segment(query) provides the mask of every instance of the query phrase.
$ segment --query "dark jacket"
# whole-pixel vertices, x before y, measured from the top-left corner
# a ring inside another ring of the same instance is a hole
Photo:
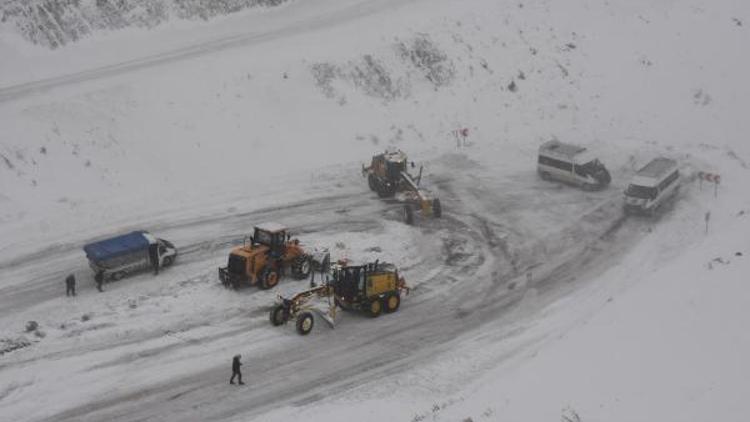
[[[240,368],[242,365],[242,363],[240,363],[240,358],[239,356],[235,356],[233,359],[232,366],[232,371],[235,372],[240,372]]]
[[[75,277],[73,274],[69,274],[65,280],[67,286],[74,286],[76,282]]]

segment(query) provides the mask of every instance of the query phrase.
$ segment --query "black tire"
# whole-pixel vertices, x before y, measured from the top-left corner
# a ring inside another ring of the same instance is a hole
[[[174,262],[174,257],[170,256],[171,257],[165,257],[162,264],[162,268],[165,268],[171,266]]]
[[[384,309],[386,313],[391,313],[395,312],[399,309],[400,305],[400,295],[396,293],[386,297],[384,301]]]
[[[433,216],[436,218],[441,218],[442,214],[442,209],[441,205],[440,200],[436,198],[436,199],[433,200],[432,207]]]
[[[336,306],[337,306],[344,311],[350,311],[351,309],[350,307],[345,304],[340,300],[336,297],[334,295],[334,302]]]
[[[270,312],[269,318],[272,325],[275,326],[279,326],[285,324],[288,320],[288,316],[283,305],[276,305]]]
[[[312,313],[308,312],[303,312],[298,315],[296,320],[296,324],[295,324],[297,332],[301,335],[305,335],[309,334],[312,330],[314,325],[314,319]]]
[[[270,267],[266,267],[261,273],[260,278],[260,287],[265,290],[270,289],[274,287],[278,284],[279,280],[279,273],[275,269]]]
[[[390,198],[394,196],[396,192],[396,188],[395,184],[385,181],[379,181],[377,187],[377,193],[380,198]]]
[[[381,315],[381,314],[383,310],[383,305],[380,299],[376,298],[367,304],[367,312],[370,317],[375,318]]]
[[[377,179],[375,175],[371,173],[369,173],[368,176],[368,184],[369,188],[373,191],[377,191]]]
[[[310,274],[312,265],[310,256],[306,255],[301,255],[295,259],[291,267],[293,277],[299,280],[307,278]]]
[[[113,281],[118,281],[124,278],[125,274],[124,272],[120,271],[116,272],[115,272],[110,276],[110,280]]]
[[[407,225],[413,225],[414,223],[414,211],[411,205],[407,204],[405,205],[404,206],[404,220]]]

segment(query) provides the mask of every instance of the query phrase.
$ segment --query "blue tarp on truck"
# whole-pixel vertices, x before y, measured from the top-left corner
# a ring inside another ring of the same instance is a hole
[[[123,235],[88,244],[83,247],[89,260],[95,262],[105,261],[113,258],[132,253],[136,251],[147,249],[150,243],[143,231],[135,231],[128,234]]]

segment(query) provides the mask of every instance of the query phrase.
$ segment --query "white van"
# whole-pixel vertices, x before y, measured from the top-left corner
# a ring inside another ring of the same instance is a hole
[[[563,143],[556,140],[551,140],[541,145],[539,151],[537,171],[544,180],[557,180],[580,186],[587,190],[602,189],[609,185],[611,178],[610,174],[602,163],[589,151],[583,147]]]
[[[628,213],[643,213],[651,215],[668,199],[672,196],[679,190],[680,182],[680,176],[677,161],[666,158],[655,158],[636,173],[627,189],[625,191],[625,211]]]

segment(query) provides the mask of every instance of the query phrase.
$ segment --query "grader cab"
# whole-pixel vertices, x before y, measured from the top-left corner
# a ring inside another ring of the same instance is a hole
[[[418,174],[415,178],[408,171],[409,167],[415,168],[414,163],[409,161],[405,153],[400,151],[386,152],[373,156],[369,168],[363,165],[362,173],[367,176],[370,189],[378,194],[380,198],[392,198],[398,195],[397,199],[404,204],[404,221],[410,225],[414,224],[416,216],[440,218],[442,214],[441,201],[428,190],[420,187],[423,169],[421,166]]]
[[[404,279],[393,265],[377,262],[359,266],[352,266],[339,264],[333,265],[325,282],[288,298],[279,296],[277,305],[271,309],[270,318],[272,325],[280,326],[294,319],[297,332],[301,335],[308,335],[314,324],[313,314],[317,314],[334,327],[338,307],[343,310],[362,311],[373,317],[379,317],[383,312],[392,313],[399,309],[402,293],[408,294],[409,290]]]
[[[275,223],[267,223],[255,227],[253,235],[245,239],[244,244],[233,249],[230,253],[226,267],[219,268],[219,278],[225,287],[231,287],[236,289],[243,285],[258,285],[264,289],[269,289],[277,285],[281,277],[288,269],[295,279],[304,279],[309,275],[313,264],[311,255],[303,249],[298,239],[292,239],[286,227]]]

